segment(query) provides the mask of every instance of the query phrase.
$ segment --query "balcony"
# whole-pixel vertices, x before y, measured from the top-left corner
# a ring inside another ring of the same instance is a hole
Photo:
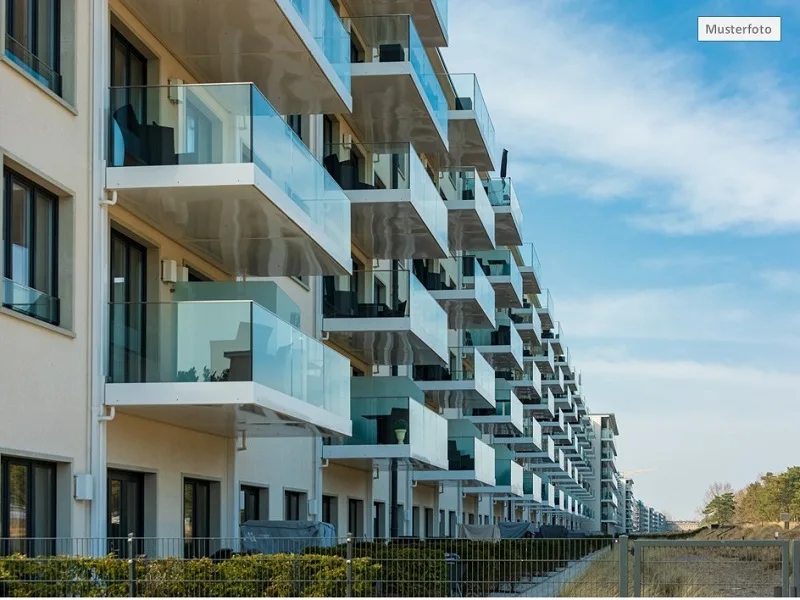
[[[352,107],[350,51],[350,36],[329,0],[265,0],[255,3],[245,0],[228,0],[224,2],[209,2],[193,0],[122,0],[132,11],[177,58],[202,80],[218,82],[251,81],[263,91],[281,114],[349,113]]]
[[[498,246],[518,246],[522,244],[522,211],[514,188],[510,178],[490,178],[484,181],[484,187],[495,212],[495,221],[496,225],[495,236],[495,241]]]
[[[436,185],[426,170],[414,146],[408,143],[384,143],[361,145],[334,145],[322,162],[328,172],[345,192],[351,203],[352,211],[352,240],[369,258],[386,259],[415,258],[445,258],[448,254],[448,211],[437,190]]]
[[[566,393],[566,387],[564,383],[563,371],[557,369],[553,374],[548,374],[542,375],[542,386],[551,390],[556,397],[556,404],[558,404],[559,395]]]
[[[448,314],[448,328],[458,330],[471,327],[491,329],[495,328],[495,292],[487,277],[477,265],[475,257],[457,257],[439,261],[438,272],[424,260],[414,259],[413,266],[415,275]]]
[[[524,300],[522,308],[508,308],[507,312],[511,320],[515,325],[517,330],[522,338],[524,343],[530,345],[540,345],[542,341],[541,322],[535,307]]]
[[[555,418],[556,412],[554,397],[550,389],[542,390],[541,397],[537,402],[529,402],[524,405],[524,410],[544,419],[551,419]]]
[[[495,249],[495,214],[485,190],[474,167],[453,167],[439,171],[439,192],[445,203],[448,210],[448,221],[449,243],[451,250],[466,250],[470,251]]]
[[[369,143],[412,143],[418,151],[430,154],[445,154],[448,150],[448,108],[445,95],[412,19],[406,13],[382,16],[367,16],[348,19],[353,37],[360,46],[353,56],[354,60],[352,66],[353,123]]]
[[[415,472],[414,479],[418,481],[434,481],[447,485],[457,485],[480,488],[495,486],[495,449],[475,437],[467,433],[459,435],[455,430],[464,430],[463,421],[449,421],[448,456],[448,470],[443,472]],[[478,434],[477,430],[470,424],[472,429]]]
[[[449,111],[449,153],[446,157],[446,161],[453,166],[471,166],[482,172],[492,172],[498,168],[495,155],[496,149],[495,130],[477,78],[474,74],[451,74],[449,78],[455,96],[454,105]]]
[[[332,439],[323,447],[323,457],[368,471],[390,459],[397,459],[409,469],[447,469],[447,420],[425,406],[423,394],[410,379],[402,377],[360,377],[351,379],[351,403],[352,437]]]
[[[539,305],[537,311],[540,317],[543,329],[543,339],[555,339],[546,337],[545,331],[554,329],[556,322],[554,318],[554,303],[549,289],[543,292],[538,298]]]
[[[522,277],[518,267],[509,250],[503,249],[489,251],[479,251],[473,253],[495,290],[497,308],[519,308],[523,307]]]
[[[523,418],[523,426],[521,435],[505,436],[496,435],[493,441],[497,444],[504,444],[516,452],[544,452],[542,425],[533,417],[528,415]]]
[[[517,247],[515,249],[523,279],[523,290],[525,294],[538,294],[542,292],[541,283],[541,264],[537,253],[535,247],[531,242]]]
[[[520,399],[526,404],[533,402],[537,402],[542,395],[541,376],[538,370],[534,368],[532,364],[526,363],[523,369],[513,369],[496,370],[495,373],[498,389],[501,388],[513,390]]]
[[[349,273],[351,264],[351,201],[256,87],[248,84],[113,88],[110,92],[110,139],[106,187],[118,193],[118,204],[225,271],[252,276],[287,276]]]
[[[546,339],[542,339],[542,344],[534,347],[531,352],[534,364],[535,364],[543,375],[550,375],[556,372],[554,353],[550,347]]]
[[[524,494],[524,478],[523,467],[514,460],[514,452],[503,446],[495,446],[495,485],[487,489],[476,487],[468,487],[464,489],[464,493],[475,493],[479,494],[490,493],[495,496],[505,497],[510,499],[517,498],[521,498]]]
[[[564,415],[565,423],[567,420],[567,413],[573,409],[574,405],[570,391],[563,387],[559,390],[557,382],[559,378],[563,378],[563,374],[560,373],[552,376],[554,378],[550,386],[551,391],[553,391],[555,405],[557,409],[561,410]]]
[[[331,342],[356,356],[366,364],[379,365],[440,364],[446,367],[448,358],[447,330],[447,314],[413,274],[403,270],[357,271],[351,276],[325,278],[323,282],[323,315],[322,330],[328,334]]]
[[[451,348],[450,353],[450,368],[439,366],[415,366],[413,371],[416,384],[430,398],[434,400],[441,406],[453,408],[472,408],[493,410],[495,406],[495,371],[480,353],[471,348]]]
[[[563,343],[564,339],[563,329],[560,322],[555,322],[555,327],[551,327],[542,332],[542,338],[550,344],[556,356],[564,356],[566,347]],[[552,307],[552,299],[550,296],[548,290],[548,306]],[[549,311],[548,309],[548,314],[553,314]]]
[[[501,399],[496,399],[496,405],[494,409],[469,409],[465,417],[478,427],[483,434],[491,434],[503,437],[514,437],[523,434],[524,426],[523,406],[519,399],[511,392],[497,391]]]
[[[411,16],[419,34],[419,37],[425,47],[446,47],[448,43],[448,0],[348,0],[348,6],[353,16],[407,15]]]
[[[500,323],[496,331],[473,329],[464,331],[464,346],[473,347],[479,352],[497,369],[504,369],[523,368],[522,340],[514,327]]]
[[[318,430],[332,436],[350,435],[349,361],[255,301],[236,298],[250,295],[254,288],[241,286],[230,289],[227,301],[110,304],[111,327],[108,383],[106,387],[106,404],[126,413],[220,436],[235,437],[243,433],[251,437],[305,435]]]
[[[525,500],[528,500],[536,504],[543,503],[543,484],[540,476],[532,472],[524,472],[523,477],[523,492]]]

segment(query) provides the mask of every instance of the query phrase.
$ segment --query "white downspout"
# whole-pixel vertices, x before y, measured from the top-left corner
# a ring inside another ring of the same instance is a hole
[[[90,327],[91,333],[90,392],[91,396],[90,427],[90,468],[93,484],[93,498],[90,504],[89,535],[96,540],[103,540],[107,534],[107,487],[106,456],[107,452],[106,425],[104,403],[105,369],[105,352],[108,328],[108,212],[106,207],[105,186],[106,118],[108,112],[107,108],[109,29],[108,18],[109,12],[107,0],[92,0],[92,42],[91,96],[90,107],[91,120],[92,174],[90,199],[91,223],[91,248]],[[104,555],[107,549],[104,542],[98,542],[93,549],[96,555]]]

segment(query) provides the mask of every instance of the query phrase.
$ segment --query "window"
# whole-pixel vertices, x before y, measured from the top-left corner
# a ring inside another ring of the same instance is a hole
[[[449,511],[448,517],[448,521],[449,537],[456,537],[457,533],[457,519],[455,511]]]
[[[323,157],[327,157],[334,153],[333,141],[334,137],[334,123],[330,116],[324,115],[322,120],[323,130]]]
[[[420,508],[417,506],[412,506],[412,536],[416,537],[420,537]]]
[[[434,522],[433,524],[434,516],[434,512],[432,508],[425,508],[424,511],[425,515],[424,530],[424,534],[426,538],[431,538],[434,534]]]
[[[185,558],[205,557],[209,555],[211,528],[210,512],[211,508],[211,483],[207,481],[191,479],[184,479],[184,552]]]
[[[331,525],[338,531],[338,513],[337,498],[333,496],[324,495],[322,499],[322,521]]]
[[[62,95],[62,78],[60,72],[60,0],[7,0],[6,29],[6,54],[13,62],[21,67],[35,79],[58,95]]]
[[[111,380],[117,383],[137,383],[143,380],[145,375],[146,295],[146,249],[132,240],[113,229],[111,235],[110,266],[110,347],[109,368]]]
[[[58,297],[58,201],[56,197],[35,184],[6,168],[4,172],[4,204],[3,221],[5,225],[3,254],[4,258],[4,278],[2,292],[2,304],[11,309],[52,324],[58,324],[60,320],[60,305]]]
[[[129,555],[127,538],[130,533],[134,533],[135,541],[134,555],[142,554],[144,533],[144,476],[138,473],[108,470],[108,524],[109,552],[125,557]]]
[[[289,126],[294,132],[298,138],[303,139],[303,128],[302,115],[288,115],[286,119]]]
[[[348,499],[348,533],[352,534],[353,537],[360,538],[364,536],[363,519],[363,501],[358,499]]]
[[[386,531],[385,527],[386,525],[386,504],[383,502],[374,502],[374,511],[373,534],[374,538],[381,538],[385,537]]]
[[[56,469],[54,464],[14,458],[3,458],[0,464],[0,481],[2,516],[0,520],[0,537],[3,541],[0,550],[3,554],[20,553],[30,555],[55,554],[54,539],[56,535]],[[48,540],[33,541],[25,538],[51,538]]]
[[[187,267],[188,275],[188,279],[187,277],[188,282],[208,282],[213,281],[208,277],[207,277],[198,271],[191,267]]]
[[[445,514],[446,516],[445,510],[439,510],[439,527],[438,536],[444,538],[442,537],[446,537],[446,519]]]
[[[290,521],[297,521],[305,519],[304,511],[301,509],[304,502],[305,494],[301,492],[289,491],[285,491],[285,504],[284,519]]]
[[[240,509],[240,523],[244,523],[248,521],[261,519],[260,492],[259,488],[248,486],[241,486],[242,497],[242,501]]]

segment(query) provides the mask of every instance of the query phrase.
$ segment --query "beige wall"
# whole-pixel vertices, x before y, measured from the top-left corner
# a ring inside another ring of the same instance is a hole
[[[77,85],[68,105],[23,73],[2,53],[0,65],[0,161],[60,196],[60,235],[64,252],[59,254],[59,270],[70,275],[67,281],[59,281],[65,329],[50,328],[4,309],[0,310],[0,377],[3,383],[0,393],[0,454],[41,458],[60,462],[58,485],[58,535],[88,536],[88,503],[73,501],[71,486],[72,474],[88,472],[89,391],[88,387],[89,323],[87,306],[89,286],[90,129],[89,106],[89,19],[84,18],[65,24],[65,39],[75,39],[75,57],[63,66],[65,71],[75,69],[67,86]],[[88,14],[89,0],[75,0],[77,14]],[[5,2],[0,0],[0,23],[5,15]]]

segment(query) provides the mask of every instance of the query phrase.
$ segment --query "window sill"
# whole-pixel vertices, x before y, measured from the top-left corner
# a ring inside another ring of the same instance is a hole
[[[59,96],[35,78],[29,73],[18,65],[3,53],[0,56],[0,61],[15,71],[33,84],[44,93],[64,108],[76,116],[78,116],[78,110],[63,98]]]
[[[74,332],[59,326],[53,325],[35,318],[5,307],[0,305],[0,314],[19,319],[26,322],[40,327],[69,338],[75,339],[76,335]]]

